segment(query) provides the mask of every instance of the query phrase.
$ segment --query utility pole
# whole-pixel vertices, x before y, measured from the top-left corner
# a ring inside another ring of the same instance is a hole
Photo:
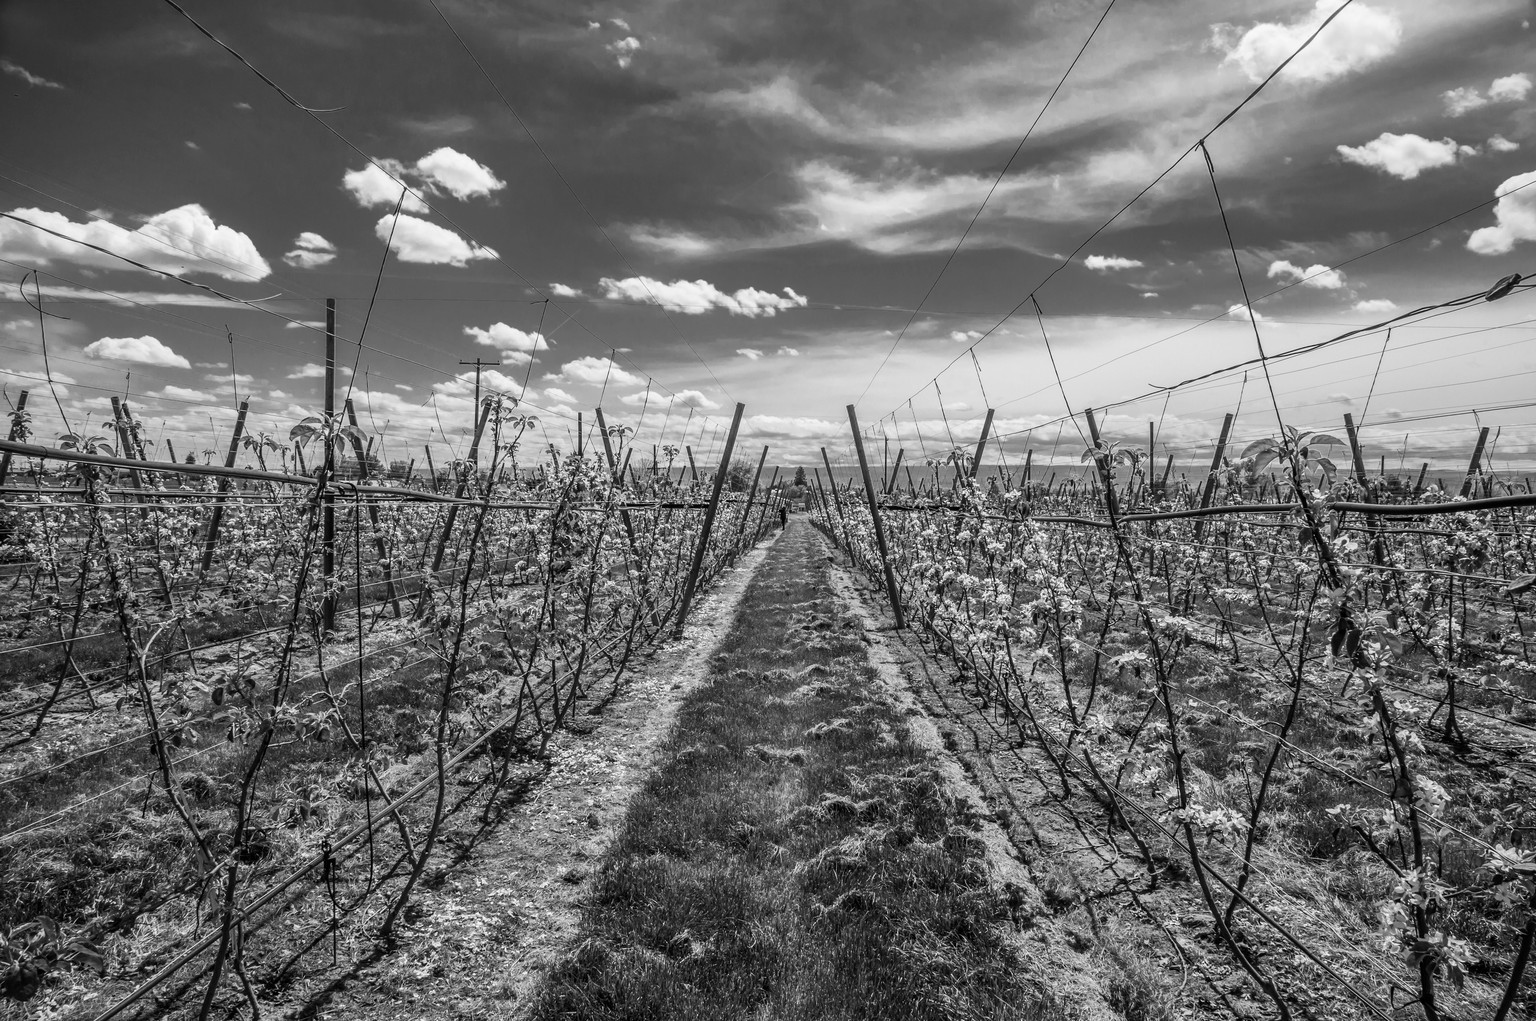
[[[475,371],[475,390],[474,407],[472,413],[472,421],[478,423],[481,395],[481,371],[483,367],[500,367],[503,363],[499,361],[485,361],[477,357],[472,361],[459,360],[458,364],[462,366],[474,365]],[[477,431],[470,453],[469,458],[472,464],[478,465],[478,449],[479,435]]]

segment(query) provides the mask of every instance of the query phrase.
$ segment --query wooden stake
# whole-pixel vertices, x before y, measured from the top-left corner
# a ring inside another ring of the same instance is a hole
[[[229,484],[229,478],[221,477],[218,482],[218,488],[212,509],[199,572],[200,578],[205,575],[211,567],[224,510],[224,506]],[[242,436],[248,410],[249,400],[245,399],[238,406],[236,422],[227,451],[224,465],[225,469],[234,469],[239,443]]]
[[[977,445],[969,475],[969,479],[974,481],[977,476],[995,414],[994,409],[988,408]]]
[[[710,536],[718,510],[719,502],[728,471],[738,430],[745,406],[737,402],[720,463],[714,481],[710,500],[701,529],[699,540],[685,585],[682,601],[674,630],[674,637],[681,637],[706,555]]]
[[[1470,495],[1474,482],[1480,471],[1481,460],[1490,431],[1490,427],[1482,427],[1477,440],[1469,467],[1460,491],[1461,496],[1466,497]]]
[[[736,534],[738,538],[743,534],[758,487],[760,478],[769,448],[766,444],[762,450],[749,492],[747,500],[738,523],[738,528]]]
[[[862,475],[878,551],[880,556],[888,594],[892,607],[896,629],[904,629],[906,624],[898,587],[891,563],[879,510],[876,492],[873,486],[855,411],[855,406],[851,404],[846,408]]]

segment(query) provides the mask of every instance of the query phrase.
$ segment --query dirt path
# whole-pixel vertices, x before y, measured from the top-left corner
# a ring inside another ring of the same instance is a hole
[[[681,638],[642,658],[613,700],[575,725],[586,733],[562,732],[550,743],[550,767],[527,787],[511,786],[487,807],[493,829],[488,836],[471,832],[476,820],[468,817],[443,835],[444,844],[470,847],[469,855],[431,878],[414,900],[400,948],[352,971],[344,981],[313,987],[301,982],[287,992],[285,1016],[298,1018],[411,1019],[430,1021],[507,1017],[517,1009],[531,984],[575,933],[592,866],[612,841],[631,796],[648,775],[657,746],[668,733],[681,702],[705,678],[711,657],[729,630],[743,595],[776,540],[768,540],[729,569],[695,608]]]

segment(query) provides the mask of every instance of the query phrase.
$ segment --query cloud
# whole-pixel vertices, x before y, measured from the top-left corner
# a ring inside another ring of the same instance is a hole
[[[191,365],[188,359],[178,354],[156,338],[148,335],[134,338],[103,338],[88,345],[82,353],[88,359],[119,361],[173,368],[190,369]]]
[[[1286,260],[1276,260],[1268,267],[1267,276],[1272,279],[1278,279],[1308,287],[1327,290],[1337,290],[1345,287],[1345,278],[1342,272],[1320,264],[1315,264],[1304,269]]]
[[[1144,266],[1143,261],[1116,256],[1088,255],[1084,260],[1084,264],[1088,269],[1099,272],[1106,272],[1116,270],[1140,268]]]
[[[718,242],[693,232],[645,225],[631,225],[625,228],[631,240],[640,245],[673,257],[682,258],[696,257],[709,254],[719,247]]]
[[[502,322],[498,322],[485,329],[469,326],[463,327],[464,334],[474,338],[476,343],[498,349],[508,364],[525,365],[532,360],[532,352],[548,350],[552,345],[545,336],[536,332],[530,333],[510,326]]]
[[[643,385],[645,381],[638,376],[624,369],[606,357],[586,356],[564,364],[558,373],[546,374],[545,379],[554,382],[572,381],[601,386],[606,380],[609,385],[630,386]]]
[[[948,339],[956,343],[973,343],[980,340],[983,335],[980,331],[974,330],[967,331],[954,331],[949,334]]]
[[[301,329],[324,330],[326,323],[320,320],[291,320],[284,323],[284,329]]]
[[[631,277],[620,280],[604,277],[599,282],[606,298],[655,303],[670,311],[691,315],[702,314],[714,308],[724,309],[735,315],[752,318],[775,316],[779,310],[807,306],[807,299],[785,286],[782,295],[747,287],[728,294],[702,279],[693,281],[677,280],[669,284],[646,277]]]
[[[238,101],[233,104],[235,109],[243,111],[251,111],[253,108],[250,103],[243,101]]]
[[[272,269],[246,234],[216,223],[200,205],[189,204],[149,217],[142,226],[132,231],[103,219],[78,224],[64,215],[35,208],[17,208],[10,213],[69,238],[93,244],[161,271],[186,275],[208,275],[236,281],[259,281],[269,275]],[[100,269],[129,270],[129,264],[10,219],[0,220],[0,251],[9,259],[43,265],[56,261]]]
[[[1494,207],[1495,225],[1478,229],[1471,234],[1467,242],[1467,249],[1481,255],[1501,255],[1510,252],[1518,242],[1536,240],[1536,171],[1509,178],[1501,184],[1495,194],[1502,195]]]
[[[212,403],[215,399],[213,395],[195,389],[173,385],[165,385],[156,396],[161,398],[198,403]]]
[[[550,292],[557,297],[568,298],[582,297],[583,293],[580,289],[574,288],[559,282],[553,282],[549,284]]]
[[[1345,161],[1367,167],[1404,180],[1414,180],[1424,171],[1454,164],[1458,156],[1475,154],[1476,150],[1447,138],[1437,141],[1427,139],[1415,134],[1399,134],[1385,132],[1375,139],[1356,147],[1340,145],[1335,148]]]
[[[577,400],[575,397],[559,387],[547,387],[543,392],[546,399],[565,404],[574,404]]]
[[[1514,103],[1523,102],[1532,90],[1532,80],[1529,74],[1516,73],[1493,80],[1485,97],[1477,88],[1469,86],[1452,89],[1442,93],[1447,114],[1452,117],[1458,117],[1494,103]]]
[[[506,182],[499,180],[489,168],[465,154],[448,147],[440,147],[417,161],[416,172],[432,190],[445,192],[460,200],[487,196],[506,187]]]
[[[1517,73],[1496,79],[1491,83],[1488,95],[1490,101],[1495,103],[1510,102],[1523,102],[1532,90],[1532,77],[1525,73]]]
[[[1394,14],[1357,2],[1331,23],[1281,74],[1286,79],[1324,83],[1371,66],[1395,52],[1404,34],[1400,20]],[[1226,54],[1222,64],[1234,64],[1254,83],[1264,80],[1281,62],[1292,55],[1338,5],[1335,0],[1318,0],[1312,12],[1289,24],[1274,22],[1260,23],[1241,33],[1231,24],[1214,25],[1212,43]]]
[[[622,31],[627,32],[631,32],[631,26],[624,18],[614,18],[609,20],[611,24]]]
[[[587,30],[598,30],[602,27],[600,22],[588,20],[587,25]]]
[[[774,354],[783,357],[800,357],[800,351],[795,348],[787,346],[780,346]]]
[[[1506,153],[1518,150],[1521,144],[1510,140],[1501,135],[1494,135],[1488,139],[1487,144],[1489,149],[1494,152],[1501,153]]]
[[[394,230],[390,246],[402,262],[443,265],[463,266],[472,260],[498,258],[495,250],[469,242],[453,231],[422,219],[402,214]],[[382,241],[390,237],[392,216],[387,214],[376,223],[375,234]]]
[[[326,375],[324,366],[316,363],[306,363],[286,376],[289,380],[300,379],[322,378]]]
[[[1367,299],[1356,302],[1352,307],[1353,311],[1372,314],[1383,314],[1395,311],[1398,307],[1396,303],[1388,299]]]
[[[700,391],[692,389],[686,389],[671,395],[671,400],[702,411],[717,411],[721,406],[718,402],[711,400]],[[621,403],[630,407],[642,407],[648,405],[652,408],[660,407],[668,402],[654,391],[642,391],[620,398]]]
[[[414,388],[408,384],[400,383],[393,383],[392,386],[397,389],[407,392],[412,392]]]
[[[1463,87],[1445,91],[1442,95],[1447,114],[1452,117],[1458,117],[1487,105],[1489,101],[1474,87]]]
[[[765,352],[756,348],[747,347],[736,349],[738,353],[749,360],[754,361],[764,358]]]
[[[378,160],[358,170],[346,172],[343,177],[343,186],[360,206],[367,208],[378,206],[393,208],[401,198],[402,186],[408,173],[407,168],[398,161],[386,158]],[[406,193],[402,207],[403,212],[421,214],[428,211],[425,203],[415,193]]]
[[[1144,291],[1139,295],[1144,299],[1154,299],[1160,297],[1159,292],[1151,291]]]
[[[325,265],[336,259],[336,250],[334,245],[319,234],[306,231],[299,234],[294,242],[295,248],[284,255],[283,259],[286,264],[296,268],[307,269]]]
[[[1239,304],[1230,307],[1225,314],[1230,318],[1243,322],[1249,321],[1251,307]],[[1253,320],[1260,323],[1270,321],[1267,317],[1255,310],[1251,310],[1251,315]]]
[[[66,88],[61,83],[55,82],[35,74],[20,66],[8,60],[0,60],[0,71],[21,79],[30,86],[59,90]]]
[[[692,389],[686,389],[678,392],[674,395],[677,402],[704,411],[718,410],[721,406],[718,402],[711,400],[698,390]]]
[[[622,69],[626,69],[631,65],[634,53],[641,49],[640,41],[631,35],[606,45],[605,49],[615,55],[617,65]]]

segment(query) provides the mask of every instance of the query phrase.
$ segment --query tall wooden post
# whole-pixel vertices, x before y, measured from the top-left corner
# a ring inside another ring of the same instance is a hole
[[[455,525],[459,509],[466,493],[470,478],[475,478],[478,482],[478,474],[461,476],[456,489],[455,502],[449,506],[444,529],[440,537],[434,556],[431,572],[434,576],[441,571],[447,545]],[[488,405],[482,408],[475,429],[474,438],[477,442],[484,430],[491,410]],[[423,597],[416,607],[415,616],[419,618],[424,613],[427,606],[426,594],[427,586],[425,578],[423,584]]]
[[[326,300],[326,342],[323,411],[327,434],[323,435],[323,473],[326,484],[321,494],[322,512],[322,574],[324,590],[321,607],[323,629],[327,634],[335,630],[336,601],[334,595],[335,553],[335,517],[334,494],[331,484],[335,469],[334,448],[327,431],[335,427],[335,337],[336,303],[334,297]]]
[[[698,482],[698,473],[691,446],[685,445],[684,449],[686,453],[689,467],[691,474],[692,481]]]
[[[713,481],[711,497],[701,528],[699,540],[685,585],[682,601],[674,630],[674,636],[680,637],[691,605],[706,556],[711,532],[715,520],[722,491],[726,478],[738,430],[745,405],[737,403],[722,455],[720,466]]]
[[[1100,451],[1101,438],[1093,409],[1085,409],[1085,417],[1088,425],[1091,440],[1094,445],[1094,459],[1104,490],[1104,497],[1108,514],[1113,519],[1118,517],[1119,510],[1109,455]]]
[[[904,629],[906,625],[905,617],[894,572],[891,566],[889,552],[879,511],[877,494],[873,486],[854,407],[851,403],[846,409],[849,419],[860,467],[877,546],[881,561],[888,594],[892,607],[896,629]]]
[[[502,365],[502,361],[485,361],[477,357],[472,361],[459,360],[458,364],[462,366],[474,365],[475,377],[474,406],[472,412],[472,421],[477,421],[481,399],[481,372],[483,367],[498,367]],[[478,465],[478,441],[470,448],[469,459],[472,464]]]
[[[775,493],[775,488],[779,474],[780,469],[776,466],[768,490],[769,496],[765,496],[765,499],[761,505],[758,522],[756,528],[756,533],[760,534],[764,523],[769,506],[773,501],[771,494]],[[782,495],[778,498],[782,501]]]
[[[1234,415],[1228,412],[1225,416],[1209,471],[1201,493],[1200,508],[1210,507],[1216,486],[1216,473],[1220,469],[1225,449],[1234,420]],[[1203,537],[1205,518],[1197,518],[1193,529],[1195,542],[1200,542]]]
[[[1475,480],[1479,473],[1481,460],[1490,431],[1490,427],[1482,427],[1477,440],[1469,467],[1460,490],[1460,495],[1466,497],[1470,495]]]
[[[1366,470],[1354,420],[1351,413],[1345,412],[1343,418],[1347,441],[1350,447],[1353,468],[1357,480],[1362,487],[1366,487],[1367,483]]]
[[[898,448],[898,452],[894,463],[884,484],[883,491],[886,495],[890,495],[899,471],[901,467],[904,454],[904,448]]]
[[[742,535],[759,486],[760,478],[769,448],[766,444],[762,451],[742,514],[738,523],[737,536]]]
[[[218,482],[218,491],[214,501],[205,542],[199,573],[201,577],[209,571],[215,553],[217,538],[223,516],[226,496],[230,480],[226,477],[221,477]],[[242,400],[238,407],[236,420],[224,463],[225,469],[234,469],[238,448],[243,433],[250,399]]]
[[[13,413],[12,423],[7,438],[13,442],[21,440],[25,409],[28,398],[28,390],[22,390],[19,394]],[[8,451],[0,455],[0,487],[4,487],[10,468],[12,454]]]
[[[969,475],[970,480],[974,480],[977,476],[995,414],[994,409],[988,408],[976,449]]]

